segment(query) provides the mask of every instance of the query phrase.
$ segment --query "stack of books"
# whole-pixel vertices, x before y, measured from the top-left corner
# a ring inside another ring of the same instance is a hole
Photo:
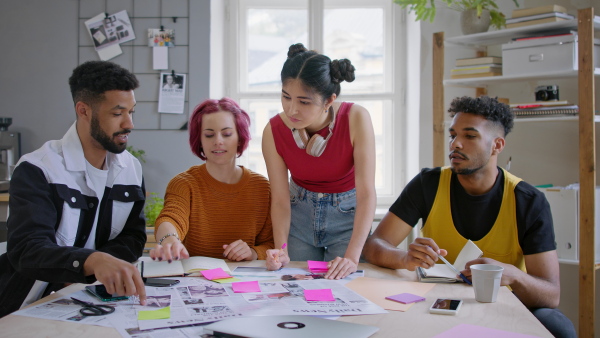
[[[537,116],[560,115],[572,116],[577,115],[579,111],[579,107],[570,103],[567,101],[538,101],[527,103],[514,103],[509,105],[515,117],[532,117]]]
[[[543,6],[530,8],[518,9],[513,10],[512,17],[506,20],[506,28],[513,28],[539,24],[574,19],[574,16],[568,14],[564,7],[557,5],[547,5]]]
[[[502,58],[494,56],[483,57],[456,59],[455,67],[451,71],[451,78],[456,79],[478,77],[498,76],[502,75]]]

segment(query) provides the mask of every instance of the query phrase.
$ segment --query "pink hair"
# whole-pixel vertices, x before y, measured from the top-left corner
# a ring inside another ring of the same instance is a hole
[[[243,110],[239,106],[234,100],[225,97],[219,100],[213,99],[207,99],[195,107],[189,122],[189,142],[192,152],[201,159],[205,161],[206,157],[203,150],[201,142],[202,118],[205,114],[215,113],[221,111],[231,112],[234,117],[237,132],[239,140],[239,144],[237,150],[238,157],[242,155],[247,148],[251,137],[249,128],[250,126],[250,116]]]

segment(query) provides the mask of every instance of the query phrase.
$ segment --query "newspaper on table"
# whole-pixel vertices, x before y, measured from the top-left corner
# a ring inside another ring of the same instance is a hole
[[[84,317],[79,314],[80,306],[70,301],[70,297],[97,303],[101,302],[82,291],[32,307],[15,312],[14,314],[63,321],[76,321],[86,324],[115,327],[123,337],[132,337],[142,334],[164,334],[166,328],[169,335],[179,334],[188,336],[176,330],[198,333],[202,329],[191,325],[204,324],[228,318],[247,316],[288,315],[311,315],[328,316],[372,314],[387,313],[387,311],[344,286],[342,282],[333,280],[308,280],[259,282],[262,292],[258,293],[234,293],[230,284],[220,284],[200,278],[184,277],[180,283],[172,287],[146,287],[147,305],[142,306],[129,300],[108,303],[116,306],[115,314],[98,317]],[[304,289],[331,289],[335,299],[333,302],[307,302],[304,297]],[[139,311],[155,310],[170,305],[171,315],[169,319],[138,320]]]
[[[265,280],[280,279],[284,281],[303,280],[307,280],[324,279],[325,273],[313,273],[309,272],[305,269],[299,268],[282,268],[278,270],[269,270],[264,267],[245,267],[241,266],[235,268],[232,273],[233,276],[244,281],[257,280]],[[352,273],[340,281],[346,282],[356,278],[364,276],[364,270],[358,270]]]

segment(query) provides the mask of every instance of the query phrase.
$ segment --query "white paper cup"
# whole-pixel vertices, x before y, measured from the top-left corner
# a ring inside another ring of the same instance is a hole
[[[503,270],[503,267],[490,264],[476,264],[470,266],[472,274],[472,280],[475,293],[475,300],[479,302],[496,302],[498,291],[500,287],[500,283]]]

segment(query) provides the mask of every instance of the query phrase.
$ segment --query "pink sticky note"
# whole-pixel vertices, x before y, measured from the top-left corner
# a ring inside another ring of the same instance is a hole
[[[304,294],[306,301],[335,301],[335,298],[333,297],[332,290],[330,289],[314,289],[308,290],[304,289]]]
[[[261,292],[260,285],[259,287],[258,281],[250,281],[246,282],[236,282],[232,283],[232,288],[235,294],[236,293],[242,293],[257,292]]]
[[[395,301],[406,304],[422,301],[426,300],[425,299],[424,297],[409,293],[401,293],[403,294],[399,294],[385,297],[385,298],[390,300]]]
[[[314,261],[308,260],[307,262],[309,270],[313,272],[327,272],[328,270],[328,266],[327,268],[328,262],[322,261]]]
[[[213,269],[207,270],[202,270],[201,273],[206,279],[211,280],[227,278],[231,278],[231,276],[221,268],[217,268]]]

